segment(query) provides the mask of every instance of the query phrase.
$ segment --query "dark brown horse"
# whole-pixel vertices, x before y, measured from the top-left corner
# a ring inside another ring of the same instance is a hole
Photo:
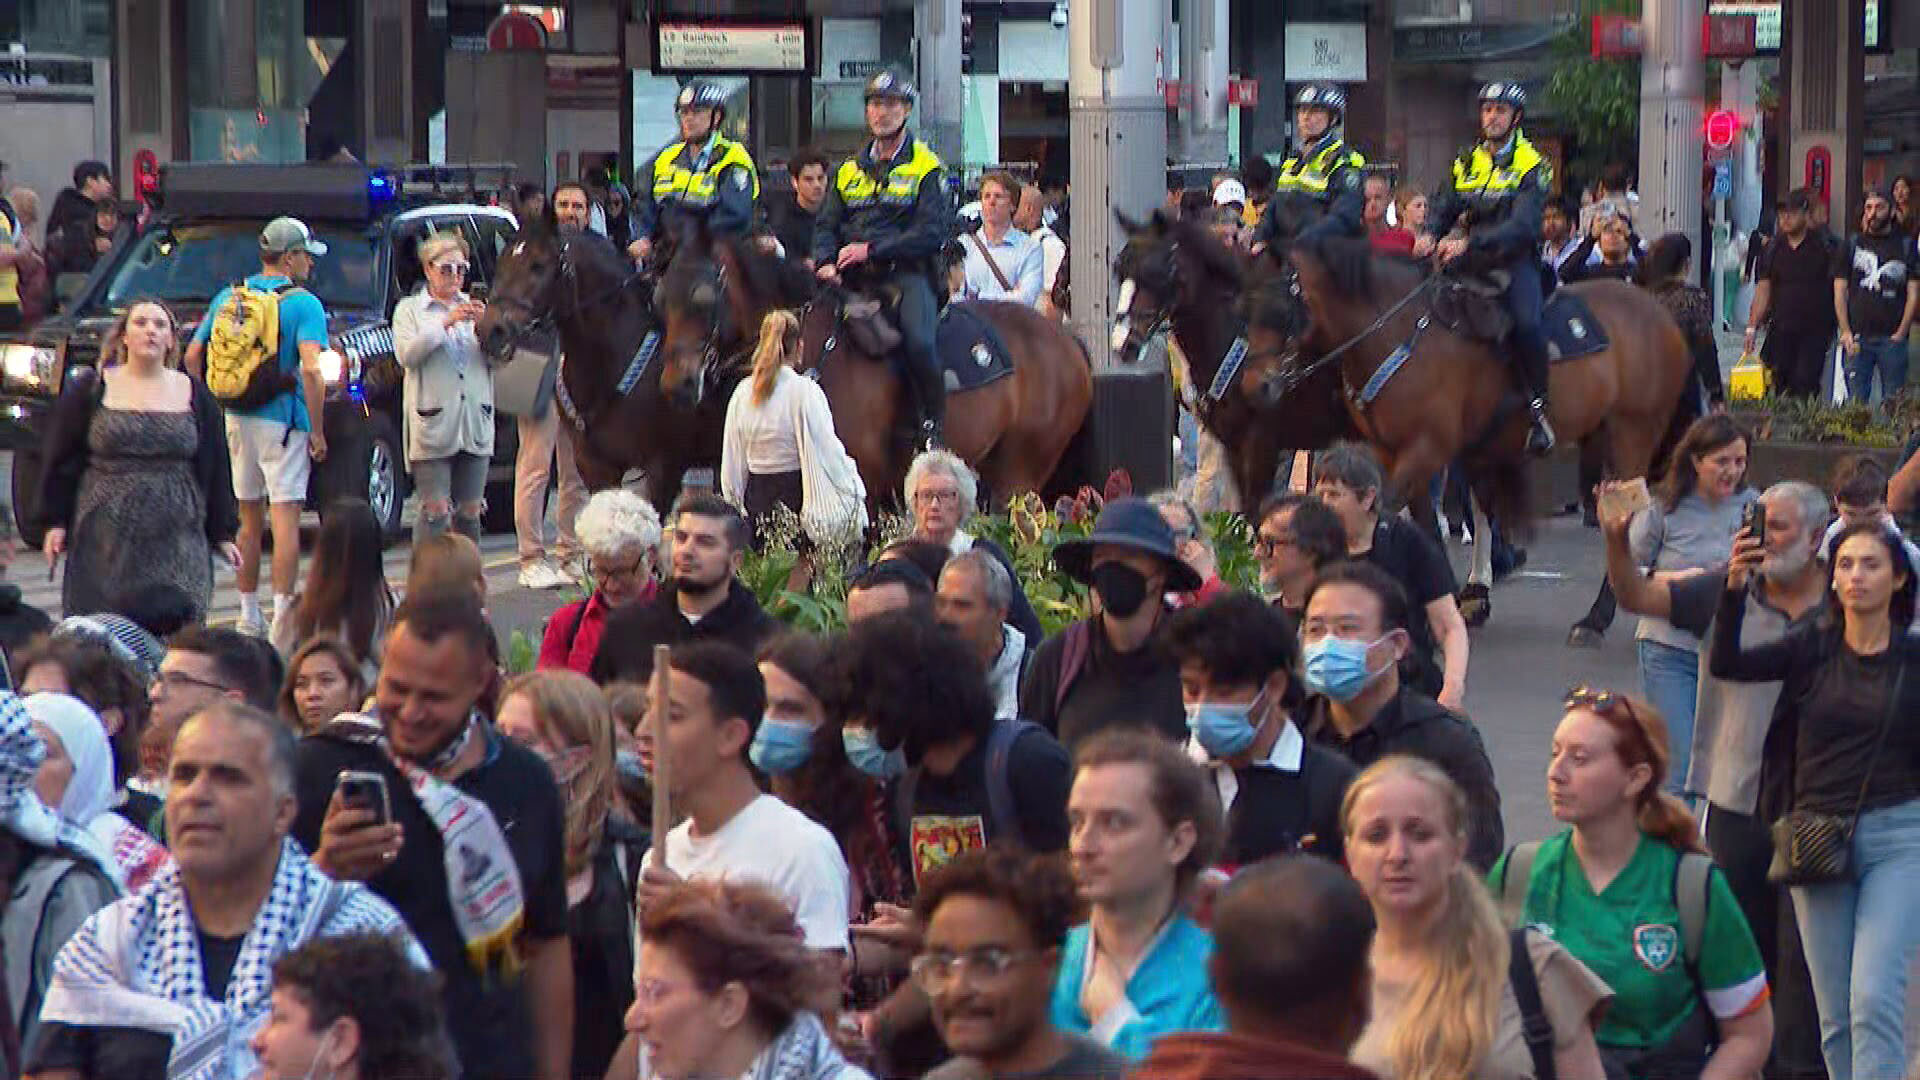
[[[1495,347],[1453,331],[1433,315],[1432,298],[1438,283],[1425,263],[1373,255],[1362,241],[1330,240],[1294,244],[1288,256],[1298,273],[1299,295],[1271,294],[1280,320],[1299,326],[1285,353],[1254,356],[1242,374],[1243,388],[1258,399],[1283,398],[1305,374],[1337,369],[1351,418],[1385,458],[1392,487],[1403,500],[1425,492],[1431,475],[1451,461],[1466,459],[1478,497],[1503,524],[1522,529],[1527,519],[1524,491],[1525,410],[1519,406],[1508,359]],[[1551,366],[1551,421],[1560,438],[1577,441],[1598,435],[1612,474],[1625,478],[1644,475],[1675,424],[1692,366],[1684,339],[1670,315],[1648,292],[1617,281],[1566,287],[1585,301],[1609,340],[1607,348]],[[1376,385],[1371,403],[1362,403],[1363,390],[1397,349],[1409,349],[1398,370]]]
[[[644,348],[649,332],[660,330],[648,304],[649,282],[604,237],[588,232],[553,233],[531,224],[521,232],[498,262],[488,306],[476,329],[485,350],[500,357],[526,336],[550,328],[558,330],[564,355],[555,404],[574,447],[580,476],[591,491],[617,486],[630,468],[644,470],[649,500],[663,512],[674,503],[688,467],[717,465],[725,401],[695,410],[676,409],[660,394],[661,363],[655,351],[650,361]]]
[[[666,322],[660,387],[680,405],[726,405],[723,389],[739,379],[763,315],[780,307],[801,307],[803,367],[816,372],[834,415],[836,431],[859,468],[871,502],[878,508],[899,493],[916,447],[901,418],[908,399],[891,360],[865,354],[842,329],[838,289],[816,288],[800,265],[767,253],[750,241],[710,240],[690,233],[663,276],[658,304]],[[1070,334],[1028,307],[1010,303],[982,303],[975,307],[1000,335],[1012,357],[1013,375],[949,396],[944,434],[947,445],[977,470],[986,489],[996,501],[1029,491],[1046,493],[1068,447],[1083,425],[1092,396],[1091,372],[1085,352]]]
[[[1242,509],[1250,515],[1274,486],[1276,473],[1295,451],[1316,449],[1357,433],[1339,400],[1337,372],[1316,373],[1294,392],[1272,402],[1250,398],[1235,370],[1219,379],[1224,360],[1243,369],[1253,355],[1279,353],[1287,336],[1283,307],[1259,305],[1265,318],[1249,323],[1244,302],[1249,288],[1285,287],[1273,269],[1232,252],[1207,229],[1157,211],[1143,224],[1119,218],[1129,237],[1113,268],[1121,288],[1114,338],[1122,362],[1135,363],[1150,337],[1168,327],[1186,359],[1203,426],[1227,448]]]

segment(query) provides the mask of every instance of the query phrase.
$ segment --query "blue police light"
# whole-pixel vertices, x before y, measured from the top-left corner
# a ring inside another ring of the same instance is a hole
[[[369,202],[376,207],[394,201],[398,196],[398,184],[396,179],[391,173],[384,171],[374,171],[369,173],[367,181],[367,191]]]

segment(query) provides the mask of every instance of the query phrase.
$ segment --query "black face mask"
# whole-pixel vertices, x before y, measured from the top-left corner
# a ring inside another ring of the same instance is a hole
[[[1094,590],[1099,594],[1105,610],[1119,618],[1127,618],[1139,611],[1147,596],[1147,578],[1138,571],[1120,562],[1108,562],[1095,567],[1092,573]]]

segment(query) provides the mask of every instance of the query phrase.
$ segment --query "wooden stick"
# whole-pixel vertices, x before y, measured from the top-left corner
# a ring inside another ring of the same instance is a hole
[[[669,710],[668,693],[669,646],[662,644],[653,648],[653,667],[649,690],[648,722],[652,726],[651,817],[653,862],[656,867],[666,869],[666,850],[667,836],[674,824],[669,785],[670,761],[665,732]]]

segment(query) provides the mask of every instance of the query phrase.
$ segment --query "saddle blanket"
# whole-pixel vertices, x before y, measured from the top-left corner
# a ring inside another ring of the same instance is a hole
[[[1550,362],[1555,363],[1592,354],[1608,348],[1610,343],[1604,328],[1583,298],[1568,289],[1556,289],[1548,298],[1543,311],[1543,330],[1548,342]]]
[[[976,389],[1012,374],[1014,370],[1010,354],[999,334],[981,313],[981,304],[974,302],[955,302],[948,305],[939,319],[936,330],[936,353],[942,364],[947,391],[951,393]]]

